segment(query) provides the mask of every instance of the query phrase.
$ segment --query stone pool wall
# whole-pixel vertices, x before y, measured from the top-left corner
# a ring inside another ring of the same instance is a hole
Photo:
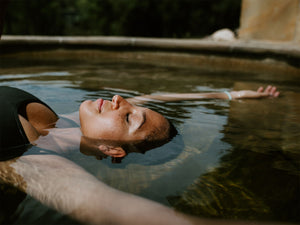
[[[240,21],[239,38],[249,40],[260,40],[277,41],[292,42],[297,45],[300,45],[300,0],[243,0]]]

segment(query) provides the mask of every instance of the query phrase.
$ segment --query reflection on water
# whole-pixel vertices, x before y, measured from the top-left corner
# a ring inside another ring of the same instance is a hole
[[[225,155],[220,158],[220,165],[213,170],[201,176],[192,183],[182,195],[167,197],[174,207],[185,212],[207,217],[220,218],[218,217],[233,219],[240,218],[299,222],[300,174],[299,131],[300,127],[298,114],[300,105],[289,104],[283,99],[273,99],[245,101],[236,101],[231,103],[228,121],[223,131],[224,135],[223,141],[232,145]],[[300,95],[293,93],[286,93],[287,98],[299,99]],[[292,136],[293,143],[289,142]]]
[[[113,164],[110,158],[99,160],[76,151],[64,155],[81,166],[101,180],[115,188],[149,198],[187,213],[206,217],[223,218],[289,221],[300,222],[299,169],[300,155],[299,151],[300,107],[296,102],[300,98],[298,81],[281,83],[272,76],[265,76],[261,74],[242,75],[216,73],[187,68],[178,68],[127,62],[119,63],[106,61],[101,63],[77,65],[67,63],[63,65],[41,62],[27,66],[6,65],[0,72],[0,85],[8,85],[20,88],[38,96],[60,114],[70,113],[77,110],[83,100],[101,98],[110,99],[114,94],[130,97],[142,94],[172,92],[194,92],[223,91],[232,89],[251,88],[270,83],[277,85],[285,93],[280,99],[248,100],[230,102],[222,100],[185,101],[172,103],[149,103],[147,106],[162,113],[174,122],[180,134],[169,143],[144,154],[132,153],[125,157],[120,164]],[[22,211],[16,215],[14,220],[24,223],[36,224],[73,223],[27,196],[17,209]],[[16,197],[11,202],[20,199]],[[0,217],[0,224],[4,221]]]

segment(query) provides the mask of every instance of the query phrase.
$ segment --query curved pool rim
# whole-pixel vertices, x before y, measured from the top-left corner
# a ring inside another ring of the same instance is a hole
[[[215,41],[209,38],[203,39],[184,39],[128,37],[102,36],[14,36],[4,35],[0,42],[0,58],[21,58],[30,56],[32,58],[40,57],[53,58],[69,58],[73,59],[85,57],[91,59],[104,54],[109,58],[118,58],[122,60],[138,60],[142,62],[166,64],[174,66],[178,66],[182,65],[200,68],[236,72],[248,70],[251,71],[278,74],[289,73],[289,75],[300,75],[300,47],[292,42],[279,42],[257,41],[246,40],[222,41]]]

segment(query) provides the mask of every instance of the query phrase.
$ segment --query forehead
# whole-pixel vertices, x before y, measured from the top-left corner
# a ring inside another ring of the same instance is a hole
[[[161,139],[165,138],[167,132],[169,127],[169,124],[166,118],[160,114],[152,110],[145,108],[144,109],[146,120],[141,130],[145,133],[145,138],[151,136],[156,136],[153,138]]]

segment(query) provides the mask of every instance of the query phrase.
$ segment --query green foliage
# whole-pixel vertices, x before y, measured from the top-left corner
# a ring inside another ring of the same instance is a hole
[[[5,28],[4,33],[9,34],[44,35],[108,35],[131,36],[160,37],[201,37],[210,34],[216,30],[224,28],[236,29],[239,25],[239,21],[241,0],[134,0],[11,0],[7,12],[5,20]]]

